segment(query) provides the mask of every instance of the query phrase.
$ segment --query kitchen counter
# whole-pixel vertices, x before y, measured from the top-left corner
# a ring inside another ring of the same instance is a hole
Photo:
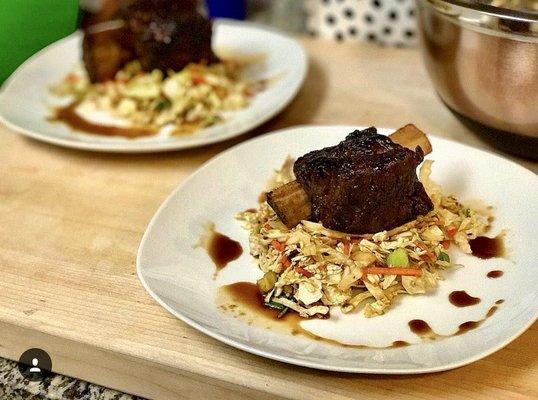
[[[399,127],[411,121],[427,132],[495,152],[461,125],[437,98],[427,77],[418,50],[383,48],[368,44],[335,43],[302,39],[310,58],[310,68],[306,82],[297,97],[283,113],[253,132],[221,144],[173,153],[134,155],[101,154],[64,149],[25,138],[0,127],[0,288],[0,356],[14,360],[26,349],[36,346],[45,350],[52,356],[54,371],[140,396],[163,399],[235,398],[272,399],[281,396],[306,399],[362,397],[366,398],[435,399],[451,394],[479,399],[504,398],[536,398],[538,394],[538,330],[536,324],[505,348],[473,364],[447,372],[409,376],[364,375],[323,372],[272,361],[237,350],[204,335],[175,318],[154,302],[141,286],[135,271],[136,252],[143,233],[152,216],[170,191],[208,159],[239,142],[276,129],[301,124],[353,124],[358,126]],[[514,160],[534,171],[538,171],[538,163]]]
[[[137,400],[141,398],[129,395],[120,392],[83,381],[59,375],[53,375],[42,381],[36,382],[31,382],[23,378],[18,370],[16,362],[0,358],[0,398],[12,400],[66,400],[70,399],[85,400]]]

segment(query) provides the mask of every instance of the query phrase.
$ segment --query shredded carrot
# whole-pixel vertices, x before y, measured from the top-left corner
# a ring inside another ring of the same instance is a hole
[[[433,221],[438,223],[438,224],[442,225],[444,224],[444,220],[438,216],[434,216],[432,219]]]
[[[432,262],[436,260],[435,254],[432,252],[428,252],[424,254],[419,257],[424,261],[428,262]]]
[[[327,266],[325,263],[323,263],[319,265],[318,268],[321,272],[322,271],[326,270]]]
[[[427,251],[429,250],[427,245],[421,242],[415,242],[415,245],[421,249]]]
[[[414,276],[421,276],[423,272],[419,269],[415,268],[397,268],[375,267],[370,267],[368,268],[363,268],[362,270],[363,274],[374,274],[391,275]]]
[[[457,229],[454,227],[448,227],[446,230],[447,235],[449,238],[453,238],[457,232]]]
[[[276,250],[281,252],[285,250],[285,245],[274,239],[275,240],[272,240],[271,244]]]
[[[193,83],[196,85],[202,84],[206,82],[205,78],[203,76],[195,75],[192,78]]]
[[[445,250],[449,249],[450,245],[450,241],[448,240],[444,240],[446,241],[442,241],[441,244]]]
[[[313,273],[301,267],[296,267],[295,270],[298,273],[308,278],[314,275],[313,274]]]
[[[76,83],[79,79],[79,78],[76,74],[72,73],[71,73],[67,75],[67,81],[71,83]]]
[[[291,265],[291,262],[286,255],[283,254],[280,259],[281,262],[284,267],[287,268]]]
[[[427,252],[419,257],[425,261],[432,261],[432,262],[436,260],[435,254],[429,250],[428,246],[425,243],[421,242],[415,242],[415,245],[419,248]]]
[[[343,253],[347,256],[351,255],[350,254],[350,242],[348,240],[344,240],[343,242],[342,240],[343,246]]]

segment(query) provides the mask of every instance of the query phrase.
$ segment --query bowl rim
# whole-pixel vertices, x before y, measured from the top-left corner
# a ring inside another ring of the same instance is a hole
[[[446,3],[460,7],[470,9],[493,16],[499,17],[499,18],[515,20],[523,22],[538,22],[538,12],[531,11],[515,10],[491,5],[485,3],[471,2],[468,0],[423,0],[433,4]]]
[[[525,12],[496,7],[487,4],[477,3],[470,3],[469,0],[417,0],[420,10],[421,6],[431,8],[437,15],[463,27],[477,31],[485,34],[502,37],[518,41],[530,43],[538,43],[538,12]]]

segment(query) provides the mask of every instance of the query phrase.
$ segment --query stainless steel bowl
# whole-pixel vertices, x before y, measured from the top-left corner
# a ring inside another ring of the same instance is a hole
[[[447,106],[471,129],[505,150],[522,156],[538,159],[538,13],[505,9],[469,0],[417,0],[423,53],[428,72],[439,95]]]

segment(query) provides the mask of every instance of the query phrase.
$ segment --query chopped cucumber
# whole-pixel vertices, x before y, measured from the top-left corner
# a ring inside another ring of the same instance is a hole
[[[398,248],[393,251],[388,255],[386,259],[387,265],[391,266],[402,267],[406,267],[409,265],[409,261],[408,257],[407,252],[406,250],[402,248]]]
[[[262,278],[257,281],[258,289],[259,287],[260,292],[265,293],[267,293],[273,289],[278,277],[276,273],[272,271],[267,271]]]

